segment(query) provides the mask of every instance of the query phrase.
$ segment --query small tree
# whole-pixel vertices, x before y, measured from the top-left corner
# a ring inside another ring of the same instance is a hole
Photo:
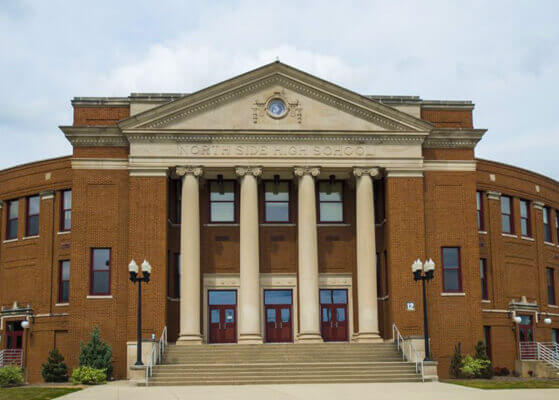
[[[82,341],[80,345],[79,366],[86,366],[97,369],[104,369],[108,378],[112,372],[112,348],[100,338],[100,334],[98,326],[95,326],[90,336],[90,339],[88,343],[84,345]]]
[[[458,342],[454,349],[454,352],[453,356],[451,360],[449,371],[450,375],[455,378],[460,378],[462,374],[461,373],[461,369],[463,362],[463,356],[461,352],[461,344],[462,343]]]
[[[67,365],[63,362],[64,358],[60,352],[56,349],[52,349],[48,357],[46,363],[42,365],[42,376],[45,382],[64,382],[68,381],[68,369]]]
[[[475,352],[476,350],[475,358],[487,361],[486,365],[487,366],[480,371],[480,377],[488,379],[492,378],[494,374],[494,370],[492,366],[491,361],[488,356],[487,351],[486,345],[483,341],[479,341],[476,345]]]

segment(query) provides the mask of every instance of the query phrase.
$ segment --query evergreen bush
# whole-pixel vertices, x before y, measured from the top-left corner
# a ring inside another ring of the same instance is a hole
[[[480,372],[479,376],[480,378],[491,379],[494,375],[494,370],[491,361],[488,356],[487,351],[486,345],[483,341],[479,341],[476,345],[476,353],[475,358],[477,359],[484,360],[486,367]]]
[[[63,362],[64,358],[60,352],[56,349],[52,349],[48,357],[46,363],[42,365],[42,370],[41,374],[45,382],[68,382],[68,369],[67,365]]]
[[[463,356],[461,352],[461,344],[462,343],[458,342],[454,349],[453,357],[452,357],[449,369],[449,374],[454,378],[460,378],[461,376],[461,370],[463,358]]]
[[[90,336],[89,342],[84,345],[83,342],[80,344],[79,367],[85,366],[100,370],[104,370],[107,378],[112,374],[112,351],[111,347],[101,339],[98,326],[95,326]]]

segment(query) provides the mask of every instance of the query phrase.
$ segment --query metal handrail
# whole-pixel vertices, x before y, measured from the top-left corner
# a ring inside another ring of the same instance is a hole
[[[167,336],[167,327],[165,326],[161,335],[157,343],[152,346],[152,350],[147,362],[146,369],[145,385],[148,386],[149,379],[152,375],[153,371],[153,366],[161,363],[168,343]]]
[[[8,365],[15,365],[23,368],[23,349],[4,349],[0,351],[0,367]]]
[[[423,382],[425,381],[424,374],[424,368],[423,359],[415,348],[411,340],[407,340],[408,352],[408,357],[407,361],[414,362],[415,366],[416,373],[421,373],[421,377]],[[406,341],[403,337],[395,324],[393,324],[392,329],[392,338],[396,343],[398,351],[402,351],[402,359],[406,361],[406,353],[405,351]],[[416,361],[410,361],[413,357]]]
[[[559,347],[557,343],[545,342],[519,342],[519,354],[521,360],[534,360],[543,361],[549,364],[554,368],[559,369]]]

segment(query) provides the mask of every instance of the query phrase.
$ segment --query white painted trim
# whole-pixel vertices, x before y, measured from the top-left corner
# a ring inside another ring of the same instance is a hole
[[[128,169],[128,159],[123,159],[91,158],[78,158],[71,160],[72,169],[86,169],[109,170],[124,170]]]
[[[18,238],[13,239],[5,240],[4,239],[3,243],[9,243],[18,241]]]
[[[487,231],[478,231],[478,234],[487,234]]]
[[[66,312],[67,313],[53,313],[37,314],[31,317],[39,318],[48,317],[57,317],[66,316],[70,315]]]
[[[507,313],[512,312],[508,310],[492,309],[482,309],[482,312],[497,313]]]
[[[390,169],[386,171],[386,177],[391,178],[407,178],[411,177],[416,178],[422,178],[423,176],[423,171],[419,170],[390,170]]]
[[[536,240],[533,238],[529,237],[521,236],[521,239],[534,242]]]
[[[515,234],[502,233],[500,234],[504,237],[514,238],[518,238],[519,237]]]
[[[550,242],[544,241],[545,246],[546,245],[555,247],[555,244]]]
[[[86,299],[111,299],[114,297],[111,295],[87,295]]]
[[[23,240],[35,239],[39,238],[39,235],[35,235],[33,236],[26,236],[21,239]]]
[[[56,303],[55,306],[58,307],[69,306],[69,305],[68,301],[67,303]]]
[[[53,199],[54,197],[54,195],[53,194],[49,194],[44,196],[43,197],[42,195],[40,199],[42,200]]]
[[[559,305],[555,305],[549,304],[547,306],[551,308],[559,308]]]
[[[145,168],[140,168],[136,169],[131,169],[129,173],[129,176],[134,177],[167,177],[169,173],[168,169],[166,168],[163,170],[159,168],[151,168],[153,169]]]
[[[69,234],[72,232],[70,231],[60,231],[56,233],[58,234],[56,235],[64,235]]]
[[[490,300],[486,300],[482,299],[481,302],[484,303],[491,303],[491,301]]]
[[[455,292],[457,293],[451,292],[441,292],[441,296],[448,297],[460,297],[465,296],[467,295],[463,292]]]
[[[468,160],[428,160],[424,162],[424,171],[439,171],[460,172],[464,171],[471,172],[476,172],[476,161]]]

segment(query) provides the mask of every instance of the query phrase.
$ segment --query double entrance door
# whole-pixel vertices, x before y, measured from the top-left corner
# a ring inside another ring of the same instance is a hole
[[[293,342],[292,315],[292,290],[264,290],[264,302],[266,325],[265,339],[267,343],[278,342]]]
[[[320,289],[320,296],[321,320],[321,330],[323,341],[348,341],[348,326],[347,309],[348,299],[347,290],[343,289]]]
[[[210,290],[208,293],[209,330],[209,343],[235,343],[237,339],[237,294],[235,290]]]
[[[5,349],[22,349],[23,339],[23,329],[21,326],[21,321],[12,321],[6,323],[6,340]]]

